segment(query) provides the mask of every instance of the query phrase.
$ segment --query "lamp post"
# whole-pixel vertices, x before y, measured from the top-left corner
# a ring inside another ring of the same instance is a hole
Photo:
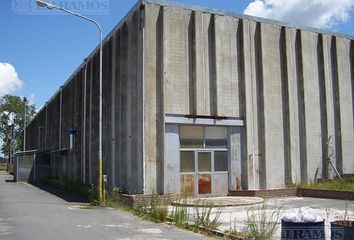
[[[23,98],[24,104],[24,127],[23,134],[24,132],[23,137],[23,150],[25,153],[26,149],[26,112],[27,108],[26,107],[27,101],[26,97]]]
[[[53,4],[40,0],[36,0],[37,5],[41,7],[44,7],[50,10],[56,9],[67,13],[81,18],[85,20],[89,21],[96,25],[99,31],[100,49],[99,56],[100,60],[99,69],[99,160],[98,158],[99,164],[99,179],[98,184],[99,200],[101,204],[103,199],[102,194],[102,91],[102,74],[103,70],[102,63],[102,29],[99,23],[95,20],[72,11]]]

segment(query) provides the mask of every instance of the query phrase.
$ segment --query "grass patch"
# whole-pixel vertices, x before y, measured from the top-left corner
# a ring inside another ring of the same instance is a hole
[[[319,189],[328,190],[334,190],[353,191],[354,193],[354,179],[350,178],[344,178],[342,179],[337,178],[330,180],[321,182],[311,183],[307,183],[296,185],[296,187],[301,188]]]

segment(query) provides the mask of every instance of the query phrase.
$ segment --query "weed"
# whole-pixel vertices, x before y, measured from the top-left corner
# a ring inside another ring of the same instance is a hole
[[[176,204],[173,207],[173,209],[169,217],[170,217],[177,227],[188,227],[189,216],[188,212],[187,203],[186,197],[182,202],[180,201]]]
[[[354,179],[350,178],[344,178],[342,179],[336,178],[330,181],[326,181],[313,183],[304,183],[296,185],[297,187],[302,188],[324,189],[331,190],[337,190],[354,191]]]
[[[200,202],[202,201],[198,200],[192,205],[196,205],[193,207],[194,215],[194,225],[197,227],[202,227],[206,229],[211,230],[217,229],[220,225],[219,219],[220,217],[221,211],[219,208],[212,219],[211,214],[214,207],[213,203],[211,203],[206,201]]]
[[[259,240],[268,240],[273,239],[273,236],[277,229],[277,225],[280,217],[281,208],[277,208],[263,204],[256,207],[252,207],[247,210],[247,218],[245,222],[247,234],[249,238],[253,238]]]
[[[134,211],[136,215],[140,217],[149,219],[155,222],[165,222],[167,218],[168,212],[168,210],[166,206],[161,206],[160,203],[159,196],[158,194],[154,192],[151,197],[151,200],[148,202],[144,200],[138,202],[137,206]]]

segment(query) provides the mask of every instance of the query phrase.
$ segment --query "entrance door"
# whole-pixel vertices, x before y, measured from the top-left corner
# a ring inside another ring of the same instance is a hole
[[[180,126],[180,169],[181,191],[186,194],[196,196],[200,195],[205,196],[211,195],[218,196],[226,195],[228,191],[228,152],[227,131],[227,127],[191,126]]]
[[[188,151],[181,154],[182,167],[181,172],[181,177],[182,191],[188,195],[212,195],[212,170],[213,156],[212,151]]]

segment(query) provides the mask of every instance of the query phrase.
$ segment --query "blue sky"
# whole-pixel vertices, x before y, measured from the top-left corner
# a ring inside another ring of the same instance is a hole
[[[61,14],[45,9],[37,9],[33,0],[0,0],[0,7],[0,95],[9,93],[30,98],[35,103],[37,108],[41,107],[67,79],[98,44],[98,39],[95,26],[78,18],[69,15]],[[175,0],[180,2],[225,10],[240,13],[245,13],[294,23],[292,24],[308,25],[354,36],[354,21],[352,15],[354,0],[321,0],[258,0],[254,1],[246,0]],[[79,6],[71,4],[81,2],[100,3],[104,1],[110,5],[101,10],[89,12],[80,12],[96,19],[103,27],[104,36],[108,34],[112,29],[137,1],[135,0],[48,0],[48,2],[66,2],[72,7]],[[303,20],[308,18],[308,22]]]

